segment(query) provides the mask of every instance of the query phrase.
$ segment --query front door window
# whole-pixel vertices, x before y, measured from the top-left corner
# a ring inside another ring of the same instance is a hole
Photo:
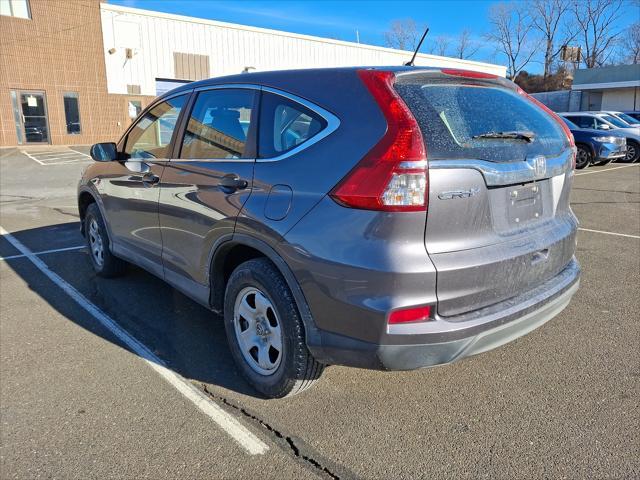
[[[30,92],[20,92],[20,99],[22,118],[22,122],[24,130],[24,137],[27,143],[50,143],[45,97],[44,93]]]

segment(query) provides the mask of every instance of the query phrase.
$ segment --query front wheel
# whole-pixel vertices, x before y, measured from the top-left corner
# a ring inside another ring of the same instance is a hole
[[[592,155],[589,149],[588,149],[583,146],[579,145],[577,146],[576,161],[576,169],[583,169],[588,166],[589,166],[592,161]]]
[[[265,257],[245,262],[236,268],[229,279],[225,293],[224,312],[225,329],[230,349],[235,362],[243,375],[256,390],[270,398],[280,398],[297,394],[311,386],[322,374],[324,365],[316,361],[308,350],[305,341],[304,326],[291,292],[283,277],[273,264]]]
[[[125,261],[113,255],[110,250],[109,245],[109,240],[105,224],[99,209],[94,202],[87,207],[84,223],[84,231],[90,258],[92,266],[97,275],[107,278],[115,277],[124,273],[127,265]]]
[[[629,163],[634,162],[638,162],[640,159],[640,146],[637,142],[627,140],[627,149],[624,161]]]

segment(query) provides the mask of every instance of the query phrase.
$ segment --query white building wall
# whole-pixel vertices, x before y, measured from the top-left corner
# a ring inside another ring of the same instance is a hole
[[[155,78],[175,79],[173,52],[209,55],[211,77],[241,73],[245,67],[254,67],[257,71],[307,68],[370,65],[401,65],[410,59],[411,53],[392,49],[226,23],[106,4],[101,4],[101,14],[108,88],[108,93],[127,94],[127,85],[140,85],[142,95],[156,95]],[[422,66],[449,67],[480,71],[505,76],[507,67],[491,64],[431,55],[418,54],[415,64]],[[126,59],[126,49],[132,49],[134,58]]]
[[[606,90],[603,91],[602,102],[602,110],[622,111],[635,110],[640,110],[640,88],[636,87],[632,88],[625,88]]]

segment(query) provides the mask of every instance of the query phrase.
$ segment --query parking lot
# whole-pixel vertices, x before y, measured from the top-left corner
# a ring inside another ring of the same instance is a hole
[[[342,478],[638,478],[640,474],[640,193],[640,164],[611,164],[577,172],[571,204],[580,221],[577,255],[583,269],[581,288],[568,308],[545,326],[499,349],[448,366],[411,372],[379,372],[330,366],[317,386],[298,396],[283,400],[262,400],[240,377],[229,354],[221,319],[139,268],[132,267],[125,277],[115,280],[98,279],[91,269],[80,233],[74,191],[81,171],[88,163],[87,148],[34,150],[0,149],[0,277],[0,393],[1,415],[0,478]]]

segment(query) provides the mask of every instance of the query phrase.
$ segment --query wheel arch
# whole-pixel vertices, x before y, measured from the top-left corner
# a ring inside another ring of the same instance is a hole
[[[87,186],[82,186],[78,192],[78,207],[80,219],[80,231],[83,236],[85,235],[84,226],[84,221],[87,209],[92,203],[96,204],[102,217],[107,231],[107,235],[109,243],[109,248],[112,248],[113,242],[113,235],[109,223],[105,214],[105,210],[99,194]]]
[[[78,207],[80,222],[80,230],[82,235],[84,236],[84,221],[86,214],[86,212],[90,204],[97,203],[95,196],[88,190],[81,190],[78,195]]]
[[[210,287],[210,305],[213,311],[223,315],[225,290],[230,275],[237,266],[250,259],[263,257],[269,259],[282,275],[293,295],[304,324],[307,344],[318,344],[320,336],[310,311],[307,301],[297,280],[288,265],[275,249],[265,242],[245,234],[233,234],[219,242],[213,249],[210,265],[209,281]]]
[[[585,148],[589,151],[593,158],[593,160],[597,160],[597,156],[594,145],[588,142],[580,141],[576,141],[576,147],[580,146]]]

